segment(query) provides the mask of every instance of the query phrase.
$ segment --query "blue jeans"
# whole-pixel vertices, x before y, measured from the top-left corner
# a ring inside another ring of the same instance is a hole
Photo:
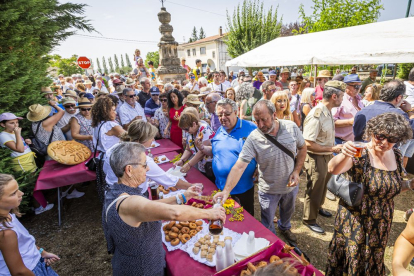
[[[283,231],[291,229],[291,218],[294,212],[295,208],[295,200],[298,192],[299,186],[295,186],[297,187],[289,193],[285,194],[270,194],[264,193],[260,191],[258,193],[259,198],[259,202],[261,206],[261,223],[267,228],[275,234],[276,232],[273,220],[277,208],[279,205],[280,217],[278,221],[277,220],[278,228]]]
[[[40,258],[40,259],[36,266],[32,271],[35,275],[36,276],[58,276],[58,275],[50,266],[46,266],[46,263],[45,263],[43,258]]]

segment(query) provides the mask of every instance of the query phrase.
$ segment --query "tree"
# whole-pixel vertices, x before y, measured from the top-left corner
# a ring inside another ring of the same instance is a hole
[[[113,64],[111,57],[109,57],[108,59],[109,67],[110,70],[112,74],[113,73],[115,72]]]
[[[309,33],[322,31],[371,23],[376,22],[380,15],[380,11],[384,8],[381,4],[381,0],[312,0],[314,6],[312,7],[313,11],[312,15],[307,16],[305,13],[303,4],[300,5],[299,12],[300,17],[304,26],[300,29],[299,33]]]
[[[50,65],[50,52],[63,41],[80,30],[93,31],[94,29],[84,15],[86,4],[61,3],[55,0],[15,0],[13,1],[2,1],[0,5],[0,32],[1,36],[0,43],[0,113],[11,112],[18,116],[25,117],[29,106],[37,103],[44,104],[48,103],[40,91],[40,87],[51,85],[52,81],[48,76],[47,70]],[[10,150],[0,150],[0,173],[13,174],[25,194],[19,209],[23,212],[27,211],[31,200],[37,174],[18,172],[14,172],[10,166]],[[20,125],[23,129],[23,137],[28,138],[31,124],[26,120],[21,120]]]
[[[98,58],[96,58],[97,70],[98,68],[99,73],[101,73],[102,75],[103,72]]]
[[[197,41],[198,39],[197,31],[195,25],[192,32],[192,33],[189,40],[189,43]]]
[[[106,62],[104,55],[102,58],[103,69],[105,74],[109,74],[109,72]]]
[[[301,29],[302,28],[304,27],[304,23],[294,22],[292,24],[292,22],[288,24],[283,24],[281,30],[281,37],[291,36],[298,33]]]
[[[131,62],[127,53],[125,54],[127,66],[132,68]]]
[[[116,72],[120,72],[120,68],[117,56],[118,55],[114,54],[114,58],[115,68]]]
[[[124,58],[123,60],[123,56],[121,53],[121,66],[122,68],[125,67]]]
[[[63,58],[59,55],[53,55],[52,57],[51,55],[50,65],[58,68],[58,74],[62,74],[66,76],[70,76],[73,74],[83,74],[84,70],[78,66],[76,62],[78,57],[77,55],[72,55],[72,57],[68,58]]]
[[[231,17],[227,10],[227,25],[228,33],[226,43],[228,47],[228,52],[231,57],[234,58],[255,48],[280,36],[282,23],[277,18],[277,7],[274,11],[272,6],[267,12],[264,11],[263,2],[260,3],[259,0],[244,0],[243,3],[238,5]]]
[[[200,29],[199,35],[199,39],[202,39],[206,37],[206,35],[202,27]]]
[[[154,68],[158,68],[159,64],[159,51],[155,51],[153,52],[148,52],[146,56],[145,63],[146,67],[148,67],[148,62],[151,61],[153,62]]]

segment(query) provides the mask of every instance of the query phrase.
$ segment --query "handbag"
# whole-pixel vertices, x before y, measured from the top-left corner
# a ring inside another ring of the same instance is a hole
[[[268,134],[264,134],[265,137],[270,141],[277,147],[290,157],[293,159],[293,160],[296,167],[297,160],[294,155],[290,150],[285,147],[275,139]],[[301,170],[299,174],[299,176],[301,176],[303,172],[302,167]]]
[[[332,175],[327,185],[327,189],[331,192],[336,196],[342,199],[348,206],[352,207],[356,207],[360,205],[362,201],[362,199],[364,192],[364,183],[366,168],[369,161],[366,161],[363,168],[362,183],[354,182],[347,179],[342,174],[336,175]],[[365,157],[369,158],[366,154]]]
[[[47,150],[48,146],[43,142],[37,138],[37,134],[42,123],[42,121],[41,120],[38,124],[36,131],[34,134],[34,137],[30,140],[32,140],[32,144],[30,146],[31,150],[36,153],[36,155],[42,156],[46,156],[47,154]],[[48,144],[50,144],[53,138],[54,130],[54,126],[52,129],[51,135],[50,135]]]
[[[101,124],[98,130],[98,136],[96,145],[94,151],[94,156],[90,160],[85,163],[85,165],[88,169],[88,170],[92,171],[96,171],[97,165],[99,164],[100,160],[100,159],[96,157],[97,149],[99,143],[100,137],[100,132],[101,128],[105,122]]]

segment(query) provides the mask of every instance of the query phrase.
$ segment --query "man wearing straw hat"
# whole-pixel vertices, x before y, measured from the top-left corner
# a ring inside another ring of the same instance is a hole
[[[283,88],[283,90],[288,90],[289,88],[289,82],[288,80],[290,73],[289,69],[285,68],[281,71],[280,76],[281,78],[279,82],[282,84]]]
[[[315,97],[315,103],[317,103],[322,100],[323,96],[324,86],[325,88],[325,83],[329,81],[332,77],[331,72],[328,70],[321,70],[318,74],[317,79],[316,77],[317,85],[315,89],[316,96]]]
[[[65,109],[65,113],[62,117],[57,124],[57,126],[61,129],[64,134],[66,138],[66,140],[73,140],[70,129],[70,119],[75,116],[77,112],[79,111],[74,108],[76,107],[76,103],[73,99],[69,98],[64,98],[62,102],[62,104]]]

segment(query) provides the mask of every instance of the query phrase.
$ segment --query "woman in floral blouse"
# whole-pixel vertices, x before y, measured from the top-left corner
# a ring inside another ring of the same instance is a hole
[[[193,166],[198,163],[198,169],[204,174],[206,173],[205,166],[207,162],[212,162],[212,157],[207,156],[195,146],[195,140],[199,139],[203,141],[211,139],[215,134],[211,127],[205,121],[201,121],[198,116],[189,112],[182,112],[178,125],[186,134],[186,148],[180,160],[175,163],[176,166],[182,166],[181,172],[185,173]],[[189,160],[192,155],[194,157]],[[189,161],[185,163],[188,159]]]
[[[350,207],[344,201],[340,200],[334,226],[334,234],[329,246],[328,260],[326,275],[373,275],[377,276],[386,275],[386,270],[384,264],[384,256],[393,218],[394,208],[393,198],[401,192],[413,189],[411,182],[403,181],[402,176],[403,171],[401,152],[393,146],[399,142],[404,142],[412,138],[413,134],[409,123],[403,116],[396,113],[384,113],[373,118],[367,122],[364,140],[369,141],[362,151],[362,157],[358,158],[354,157],[356,152],[353,142],[349,141],[345,143],[341,153],[337,155],[329,162],[328,167],[329,172],[335,175],[345,173],[346,177],[355,182],[363,183],[364,191],[362,202],[359,206]]]
[[[159,99],[161,103],[161,107],[155,111],[154,118],[153,116],[154,120],[155,126],[157,126],[162,137],[163,138],[170,138],[170,131],[166,132],[165,134],[165,130],[167,126],[169,121],[168,112],[167,93],[163,93],[159,95]]]

